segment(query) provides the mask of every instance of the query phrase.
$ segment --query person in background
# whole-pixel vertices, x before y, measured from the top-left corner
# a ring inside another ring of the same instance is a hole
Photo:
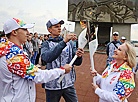
[[[35,43],[33,39],[34,38],[33,33],[30,33],[31,40],[33,47],[35,46]],[[33,49],[34,49],[34,48],[33,48]]]
[[[49,34],[45,34],[44,37],[44,41],[48,40],[49,36]]]
[[[44,37],[44,41],[43,42],[47,41],[49,38],[49,34],[45,34]],[[46,62],[42,60],[42,59],[41,57],[41,62],[42,66],[46,66]]]
[[[44,89],[45,87],[46,95],[46,102],[59,102],[62,95],[66,102],[78,102],[78,101],[75,88],[74,89],[74,84],[76,77],[74,66],[75,65],[81,65],[82,61],[82,56],[84,52],[83,49],[80,48],[76,49],[76,47],[71,39],[75,39],[76,35],[71,33],[70,34],[66,34],[66,36],[64,36],[64,39],[61,35],[60,37],[61,29],[61,25],[65,23],[64,22],[63,20],[58,20],[54,18],[49,20],[48,21],[46,24],[47,28],[50,33],[49,39],[42,44],[41,51],[41,56],[42,60],[43,60],[47,63],[46,68],[47,70],[57,68],[63,66],[68,63],[69,64],[74,56],[76,54],[78,57],[74,63],[73,64],[72,71],[71,69],[70,73],[66,74],[62,81],[59,84],[58,82],[59,78],[58,78],[47,83],[43,84]]]
[[[27,40],[23,46],[24,50],[26,51],[29,58],[31,59],[31,58],[33,54],[33,45],[31,41],[31,37],[32,38],[30,34],[27,38]]]
[[[43,39],[43,35],[40,35],[39,40],[38,38],[39,45],[39,49],[36,59],[35,63],[38,67],[42,67],[41,66],[39,62],[41,51],[41,45],[44,40]]]
[[[36,32],[35,31],[34,36],[32,39],[34,43],[33,46],[34,44],[33,49],[33,56],[31,58],[31,62],[36,65],[36,59],[37,55],[39,52],[39,46],[38,33]]]
[[[1,42],[0,45],[0,90],[0,102],[35,102],[36,95],[35,84],[36,83],[45,83],[49,81],[53,80],[57,78],[61,75],[65,73],[69,73],[71,69],[71,66],[67,64],[64,66],[60,68],[56,68],[49,70],[42,70],[40,69],[30,62],[30,60],[24,53],[22,44],[24,44],[27,40],[28,35],[29,37],[29,33],[28,29],[34,27],[34,24],[28,24],[21,20],[16,18],[10,18],[12,19],[8,19],[4,24],[3,28],[6,35],[8,39],[4,42]]]
[[[116,49],[122,44],[119,40],[119,32],[113,32],[112,39],[113,37],[113,41],[109,42],[107,45],[106,49],[106,53],[108,57],[107,60],[106,65],[107,67],[109,63],[115,59],[112,57],[114,54],[114,50]]]
[[[95,75],[96,84],[92,83],[92,86],[95,91],[95,95],[96,94],[100,97],[99,102],[128,102],[127,99],[132,93],[135,87],[135,85],[133,69],[136,65],[136,53],[133,47],[130,43],[126,42],[124,43],[118,47],[119,48],[115,50],[114,53],[113,57],[115,60],[111,62],[103,72],[102,75],[99,74],[95,71],[91,71],[91,75],[94,77]]]
[[[4,32],[5,31],[0,31],[0,42],[4,42],[3,41],[5,42],[7,38]]]
[[[34,51],[35,41],[33,39],[34,35],[33,37],[33,33],[30,33],[31,40],[32,46],[33,44],[33,49],[31,59],[32,64],[33,62],[32,56],[34,55]]]
[[[123,35],[120,40],[121,42],[122,43],[123,43],[127,40]]]

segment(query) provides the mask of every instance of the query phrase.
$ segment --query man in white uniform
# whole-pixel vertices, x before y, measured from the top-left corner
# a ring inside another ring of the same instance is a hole
[[[0,102],[35,102],[36,95],[35,84],[36,83],[45,83],[52,80],[57,78],[62,74],[70,72],[71,68],[68,64],[60,68],[56,68],[51,70],[42,70],[38,68],[30,62],[29,58],[26,56],[23,50],[22,44],[26,42],[27,38],[29,35],[28,28],[31,28],[35,25],[31,24],[27,24],[20,20],[15,18],[11,18],[4,23],[3,29],[8,39],[9,40],[1,41],[0,44],[0,86],[1,84],[0,91]]]

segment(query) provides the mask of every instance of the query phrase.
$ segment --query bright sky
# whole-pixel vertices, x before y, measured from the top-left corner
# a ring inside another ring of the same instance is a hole
[[[35,23],[35,25],[34,29],[29,30],[32,32],[35,31],[39,33],[47,33],[45,24],[49,19],[54,18],[60,19],[67,20],[68,4],[68,0],[3,0],[0,4],[0,30],[4,29],[3,28],[3,24],[7,19],[15,17],[16,18],[18,18],[26,22],[27,23]]]
[[[35,25],[34,29],[28,30],[31,32],[36,32],[44,34],[44,33],[48,33],[48,32],[45,25],[48,20],[52,18],[62,19],[66,21],[67,20],[68,4],[68,0],[3,0],[0,4],[0,30],[4,29],[3,28],[3,25],[6,20],[13,17],[18,18],[26,22],[27,23],[35,23]],[[138,24],[134,25],[132,25],[131,34],[132,34],[131,39],[138,39]],[[67,25],[66,23],[65,26]],[[67,28],[69,28],[68,26]]]

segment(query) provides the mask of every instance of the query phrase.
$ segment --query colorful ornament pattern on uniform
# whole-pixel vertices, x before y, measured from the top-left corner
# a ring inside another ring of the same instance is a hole
[[[129,96],[134,89],[135,87],[134,76],[134,72],[133,74],[132,68],[131,68],[127,65],[125,63],[119,67],[118,70],[112,70],[113,71],[117,71],[121,73],[116,85],[113,90],[117,94],[121,101],[124,101],[126,97],[127,98]],[[102,78],[104,78],[108,77],[110,73],[109,74],[109,70],[110,70],[112,69],[108,68],[108,70],[102,74]]]
[[[29,59],[23,52],[23,51],[22,47],[20,47],[9,41],[5,41],[7,42],[1,42],[0,45],[0,57],[4,56],[4,55],[6,56],[6,60],[8,64],[7,64],[9,71],[20,76],[20,77],[28,79],[34,79],[35,75],[34,73],[37,72],[38,68],[31,63]]]
[[[135,86],[134,77],[134,73],[132,72],[132,68],[131,68],[128,66],[124,64],[118,69],[122,72],[121,73],[120,77],[114,89],[112,90],[115,91],[119,98],[120,98],[123,102],[125,98],[129,96],[132,91],[134,90]]]

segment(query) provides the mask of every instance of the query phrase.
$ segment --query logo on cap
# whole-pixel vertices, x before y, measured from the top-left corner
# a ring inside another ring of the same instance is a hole
[[[27,24],[21,20],[14,18],[10,19],[8,19],[4,24],[3,29],[5,33],[6,34],[10,33],[14,30],[21,28],[29,29],[34,27],[34,24]]]

